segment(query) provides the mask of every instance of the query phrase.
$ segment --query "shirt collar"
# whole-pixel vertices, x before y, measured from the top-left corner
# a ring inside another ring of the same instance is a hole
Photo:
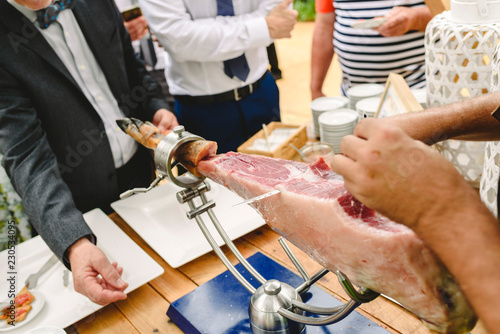
[[[19,4],[13,0],[7,0],[7,2],[11,4],[14,7],[20,12],[28,18],[32,23],[37,21],[37,15],[36,11],[30,9],[20,4]]]

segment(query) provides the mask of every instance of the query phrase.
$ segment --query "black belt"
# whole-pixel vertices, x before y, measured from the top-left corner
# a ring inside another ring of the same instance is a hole
[[[229,91],[218,94],[212,95],[195,96],[185,95],[174,95],[174,98],[179,102],[183,104],[190,105],[202,105],[207,104],[220,103],[230,101],[238,101],[248,96],[261,86],[260,85],[267,75],[269,71],[266,71],[263,76],[253,83],[246,86]]]

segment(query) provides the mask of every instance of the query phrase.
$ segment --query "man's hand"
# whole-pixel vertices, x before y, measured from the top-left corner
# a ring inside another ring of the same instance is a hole
[[[154,114],[153,119],[153,124],[157,127],[163,132],[167,130],[171,130],[175,127],[179,125],[178,121],[173,113],[166,109],[160,109]]]
[[[353,136],[345,136],[341,143],[341,149],[344,155],[336,155],[331,162],[332,170],[344,176],[346,188],[358,199],[369,207],[374,209],[397,222],[404,224],[415,230],[426,229],[421,222],[429,221],[426,217],[445,217],[450,211],[459,212],[460,208],[471,202],[471,196],[475,196],[472,189],[457,171],[454,166],[438,153],[423,143],[412,139],[400,129],[375,119],[365,119],[360,122],[355,129]]]
[[[87,297],[92,301],[98,304],[103,305],[128,298],[123,291],[128,287],[128,283],[124,282],[121,277],[124,268],[118,267],[116,263],[111,264],[103,252],[86,238],[82,238],[73,244],[69,250],[68,257],[72,271],[75,291],[76,291]]]
[[[424,31],[428,22],[433,18],[428,7],[408,8],[410,7],[401,7],[395,6],[390,12],[385,15],[388,19],[383,25],[373,29],[380,33],[383,37],[398,36],[403,35],[411,30]]]
[[[291,32],[293,28],[297,21],[298,12],[295,10],[288,9],[288,6],[293,3],[293,0],[285,0],[279,4],[271,10],[266,18],[265,17],[269,29],[270,37],[274,39],[287,38],[291,37]]]
[[[386,37],[395,36],[399,36],[403,35],[410,30],[413,24],[414,18],[414,14],[411,8],[405,7],[395,7],[384,17],[388,18],[386,22],[380,26],[374,29],[378,31],[382,36]]]
[[[148,25],[144,16],[142,16],[142,15],[138,17],[129,21],[124,21],[124,25],[128,31],[131,37],[132,42],[133,41],[138,40],[145,36],[148,32]]]

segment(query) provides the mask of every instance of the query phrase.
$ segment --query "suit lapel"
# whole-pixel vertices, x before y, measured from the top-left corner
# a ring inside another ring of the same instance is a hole
[[[32,50],[58,71],[64,75],[68,80],[78,87],[78,85],[57,55],[53,50],[39,31],[25,16],[12,6],[5,1],[0,1],[0,16],[10,32],[7,36],[10,46],[13,48],[14,54],[18,54],[20,48],[25,47]]]

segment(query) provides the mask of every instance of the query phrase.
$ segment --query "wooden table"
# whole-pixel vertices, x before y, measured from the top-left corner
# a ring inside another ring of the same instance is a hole
[[[171,267],[134,231],[122,220],[120,216],[115,213],[110,215],[111,219],[156,261],[165,269],[164,274],[130,293],[127,299],[109,305],[67,328],[68,333],[94,334],[117,333],[121,334],[138,333],[183,333],[166,315],[169,304],[225,271],[225,267],[216,255],[212,252],[176,269]],[[370,303],[364,304],[357,309],[360,313],[393,333],[409,334],[414,333],[430,333],[416,317],[404,309],[383,297],[380,297]],[[259,251],[297,273],[293,266],[278,242],[279,235],[266,226],[264,226],[236,240],[235,244],[246,259]],[[334,274],[329,273],[316,284],[345,303],[347,297]],[[304,266],[308,273],[313,274],[321,268],[318,264],[294,246],[290,246]],[[233,264],[237,263],[236,259],[224,245],[224,251]],[[472,333],[477,334],[487,333],[479,323]],[[126,271],[134,268],[125,268]]]

